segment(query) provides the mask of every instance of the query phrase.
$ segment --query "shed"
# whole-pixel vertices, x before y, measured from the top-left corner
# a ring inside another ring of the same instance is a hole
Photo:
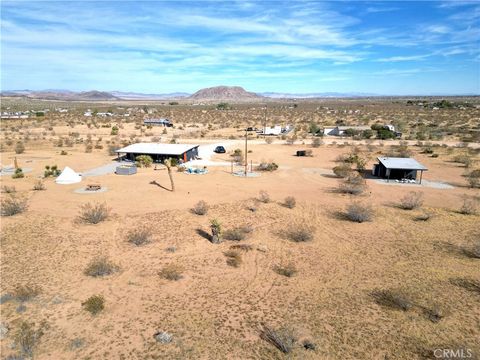
[[[423,171],[427,171],[428,169],[413,158],[380,157],[378,157],[379,164],[374,165],[372,172],[373,175],[383,178],[392,179],[408,179],[417,180],[418,171],[420,171],[420,175],[419,182],[421,184],[423,173]]]
[[[122,156],[128,160],[135,161],[136,157],[142,155],[148,155],[152,158],[154,162],[163,162],[165,159],[172,158],[186,162],[196,158],[198,155],[198,149],[199,145],[189,144],[172,144],[150,143],[135,143],[115,151],[119,157]]]
[[[144,121],[144,125],[157,125],[167,127],[173,127],[173,123],[169,119],[165,118],[162,118],[158,119],[145,119]]]

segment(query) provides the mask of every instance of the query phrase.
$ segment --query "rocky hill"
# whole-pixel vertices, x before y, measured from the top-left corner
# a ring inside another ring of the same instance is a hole
[[[218,86],[214,87],[202,89],[196,92],[189,97],[189,99],[200,100],[231,100],[236,101],[249,100],[262,99],[262,96],[252,92],[248,92],[244,89],[242,87],[236,86],[231,87],[227,86]]]

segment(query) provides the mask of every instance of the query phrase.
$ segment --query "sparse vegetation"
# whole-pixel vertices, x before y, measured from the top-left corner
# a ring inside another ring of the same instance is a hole
[[[366,183],[363,177],[358,174],[352,173],[351,173],[341,182],[338,188],[338,189],[341,193],[345,193],[353,195],[358,195],[363,193],[366,189]]]
[[[82,205],[80,209],[79,220],[82,222],[89,224],[97,224],[101,222],[106,220],[110,215],[110,210],[105,203],[87,203]]]
[[[227,240],[236,241],[240,241],[245,239],[250,230],[243,227],[238,227],[232,229],[226,230],[223,234],[223,238]]]
[[[278,165],[274,162],[268,162],[262,161],[256,168],[256,170],[261,171],[266,171],[270,172],[274,171],[278,169]]]
[[[259,197],[258,200],[263,203],[268,203],[272,200],[270,200],[270,196],[268,192],[263,190],[262,189],[259,193]]]
[[[27,198],[16,196],[14,193],[7,196],[2,196],[1,203],[1,216],[12,216],[24,212],[27,208]]]
[[[212,243],[220,243],[222,240],[222,227],[220,222],[216,219],[212,219],[210,223],[210,225],[212,236]]]
[[[12,176],[13,180],[14,179],[24,178],[25,175],[24,174],[22,168],[16,168],[13,175]]]
[[[363,223],[363,222],[372,221],[374,213],[371,205],[365,204],[358,202],[354,202],[347,206],[346,213],[346,217],[350,220],[354,222]]]
[[[269,343],[274,346],[283,353],[287,354],[292,351],[296,341],[296,338],[294,334],[290,329],[284,328],[278,330],[265,326],[260,333],[261,338]]]
[[[240,266],[241,265],[243,261],[242,259],[242,255],[240,251],[233,249],[232,249],[225,252],[224,253],[224,254],[227,258],[227,263],[229,266],[236,267],[236,268]]]
[[[159,272],[159,276],[167,280],[173,281],[177,281],[183,278],[182,271],[183,273],[183,268],[180,266],[176,264],[169,264],[162,268]]]
[[[286,264],[281,264],[274,267],[274,270],[277,274],[282,275],[287,277],[291,277],[295,275],[297,273],[297,269],[295,265],[291,262]]]
[[[141,167],[148,168],[152,166],[153,160],[149,155],[140,155],[135,158],[136,160],[136,165],[137,167]]]
[[[313,240],[316,230],[314,226],[304,222],[297,222],[291,224],[286,230],[286,234],[288,239],[294,242],[307,242]]]
[[[103,296],[101,295],[94,295],[90,297],[87,300],[82,303],[82,307],[93,315],[97,315],[99,313],[104,310],[105,304],[105,300]]]
[[[16,143],[15,148],[14,150],[16,154],[20,154],[24,153],[25,149],[24,143],[19,141],[19,142]]]
[[[2,191],[0,192],[7,194],[11,194],[16,193],[16,189],[15,186],[11,186],[6,185],[2,186]]]
[[[40,294],[41,290],[40,286],[27,284],[25,285],[21,284],[17,284],[14,289],[13,288],[12,294],[18,301],[25,302],[30,300],[34,298]]]
[[[46,190],[46,187],[43,181],[41,180],[37,180],[34,185],[33,188],[33,190],[38,191]]]
[[[377,304],[390,308],[398,310],[407,311],[413,307],[413,303],[402,293],[397,291],[387,290],[376,290],[371,294]]]
[[[14,338],[16,344],[18,344],[21,354],[28,357],[33,358],[35,349],[37,347],[41,337],[44,335],[44,327],[43,323],[39,328],[36,328],[35,323],[31,323],[24,321],[20,324],[19,329]]]
[[[477,209],[478,205],[476,199],[467,197],[468,196],[464,196],[462,205],[459,210],[459,214],[460,213],[464,215],[474,215],[477,213]]]
[[[284,205],[288,208],[291,209],[295,208],[296,204],[296,200],[295,197],[291,196],[287,196],[284,201]]]
[[[411,191],[403,197],[401,198],[400,203],[399,205],[401,209],[407,210],[411,210],[416,209],[422,206],[423,202],[423,193],[421,192]]]
[[[209,206],[208,205],[205,201],[202,200],[195,204],[192,210],[193,212],[194,213],[198,215],[206,215],[208,211]]]
[[[147,244],[151,242],[152,231],[148,228],[146,227],[139,227],[131,230],[127,232],[126,237],[127,241],[137,246],[139,246]]]
[[[90,261],[85,270],[83,274],[94,277],[101,277],[110,275],[118,271],[118,266],[111,262],[107,257],[103,256],[98,256],[100,257],[96,257]]]

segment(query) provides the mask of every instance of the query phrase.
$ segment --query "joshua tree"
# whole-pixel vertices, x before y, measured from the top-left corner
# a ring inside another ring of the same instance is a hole
[[[175,190],[175,188],[174,179],[173,181],[171,166],[172,168],[172,159],[170,158],[164,161],[165,166],[167,167],[168,173],[170,179],[172,192],[176,191]]]

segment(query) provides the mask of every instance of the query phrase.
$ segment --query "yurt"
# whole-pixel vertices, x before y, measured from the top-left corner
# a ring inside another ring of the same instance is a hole
[[[67,166],[63,170],[60,175],[56,178],[55,182],[58,184],[63,184],[67,185],[68,184],[72,184],[81,182],[82,179],[80,174],[76,173],[74,170]]]

